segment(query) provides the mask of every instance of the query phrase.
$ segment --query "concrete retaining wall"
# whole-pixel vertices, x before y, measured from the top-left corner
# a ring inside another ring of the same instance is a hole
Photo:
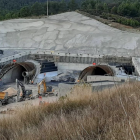
[[[132,59],[130,58],[123,57],[109,56],[105,55],[107,56],[100,55],[84,54],[79,54],[63,53],[52,53],[46,52],[42,53],[40,52],[36,52],[36,54],[30,54],[30,58],[33,59],[46,59],[50,61],[56,62],[73,63],[91,64],[94,63],[100,64],[101,63],[118,63],[123,64],[132,63]]]
[[[64,63],[58,62],[60,63],[56,63],[56,66],[59,68],[57,69],[63,72],[67,71],[68,70],[74,70],[81,71],[86,68],[90,66],[92,66],[92,64],[87,64],[73,63]]]
[[[91,82],[102,81],[115,81],[116,82],[127,81],[128,78],[127,77],[119,78],[121,77],[107,76],[87,76],[87,82]]]

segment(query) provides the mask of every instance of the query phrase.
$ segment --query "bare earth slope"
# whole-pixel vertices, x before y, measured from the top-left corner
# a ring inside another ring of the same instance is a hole
[[[7,49],[7,48],[16,49],[34,49],[38,48],[57,51],[62,52],[80,53],[103,54],[107,55],[128,56],[140,55],[140,48],[139,50],[140,42],[140,34],[130,33],[116,29],[99,22],[95,20],[75,12],[69,12],[61,14],[48,17],[50,18],[32,19],[19,19],[11,20],[0,22],[0,48]]]

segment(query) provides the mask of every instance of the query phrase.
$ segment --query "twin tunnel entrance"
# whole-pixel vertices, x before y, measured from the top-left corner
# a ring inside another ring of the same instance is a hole
[[[80,74],[78,80],[87,81],[87,76],[91,75],[95,75],[110,76],[114,76],[115,74],[112,68],[106,65],[99,65],[95,66],[91,66],[84,69]]]
[[[25,81],[23,82],[27,83],[34,77],[36,70],[36,69],[35,65],[31,62],[20,62],[22,63],[9,64],[3,67],[3,68],[0,73],[0,79],[2,79],[2,81],[4,84],[7,83],[15,82],[16,80],[17,79],[21,81]]]
[[[29,83],[30,80],[31,82],[36,72],[36,65],[35,67],[34,63],[30,62],[20,62],[22,63],[9,64],[4,67],[3,68],[0,73],[0,78],[4,84],[14,82],[17,80],[15,79],[21,80],[19,81],[24,81],[24,83]],[[81,72],[78,79],[80,80],[87,81],[87,76],[90,75],[99,75],[110,76],[114,76],[115,74],[112,68],[106,65],[99,65],[95,66],[91,66],[86,68],[82,71]]]

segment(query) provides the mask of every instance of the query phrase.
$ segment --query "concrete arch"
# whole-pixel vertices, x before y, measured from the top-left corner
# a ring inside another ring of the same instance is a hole
[[[0,74],[0,78],[4,84],[6,83],[15,82],[16,79],[23,80],[27,83],[28,83],[30,79],[31,81],[34,75],[35,75],[36,69],[35,65],[33,63],[29,62],[19,62],[21,63],[9,64],[5,65],[1,71]],[[26,75],[22,74],[24,73],[28,73]]]
[[[88,81],[87,80],[87,76],[90,75],[99,75],[110,76],[114,76],[115,74],[114,70],[110,67],[106,65],[99,65],[95,66],[90,66],[84,69],[80,74],[78,80]]]

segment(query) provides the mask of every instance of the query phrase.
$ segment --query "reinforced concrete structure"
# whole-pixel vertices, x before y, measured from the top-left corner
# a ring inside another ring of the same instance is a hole
[[[137,74],[140,75],[140,60],[135,58],[140,57],[140,34],[136,33],[131,33],[119,30],[106,25],[88,17],[82,15],[76,12],[68,12],[48,17],[50,18],[32,19],[17,19],[4,21],[0,22],[0,50],[4,50],[4,55],[0,54],[0,67],[11,64],[14,58],[18,62],[16,63],[20,63],[30,59],[38,61],[38,60],[42,59],[55,63],[59,70],[68,70],[66,69],[83,71],[82,70],[92,65],[93,63],[99,65],[103,64],[106,65],[134,65],[136,70]],[[35,64],[38,74],[40,70],[40,64]]]
[[[5,49],[26,49],[26,50],[30,49],[34,50],[38,49],[47,50],[51,50],[56,52],[73,53],[87,54],[98,55],[110,55],[122,57],[139,56],[140,54],[140,34],[130,33],[113,28],[88,17],[82,15],[76,12],[69,12],[51,16],[49,18],[33,19],[17,19],[4,21],[0,22],[0,48]]]

